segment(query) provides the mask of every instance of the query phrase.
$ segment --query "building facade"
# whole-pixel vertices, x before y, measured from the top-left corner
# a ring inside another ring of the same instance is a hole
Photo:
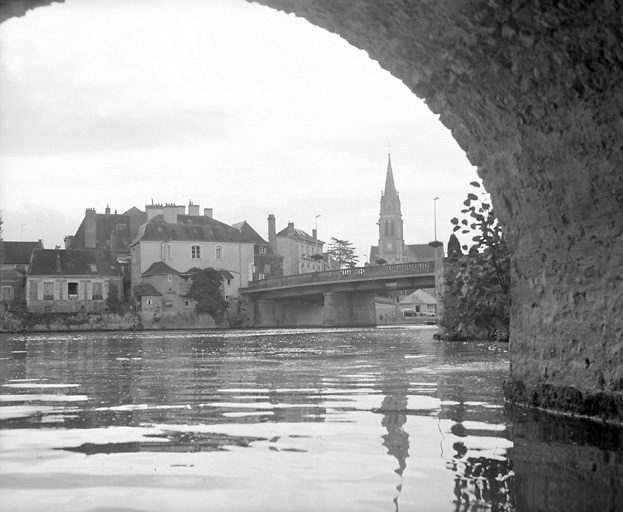
[[[249,280],[255,280],[281,276],[283,275],[283,262],[284,258],[280,255],[275,253],[270,245],[245,221],[239,223],[233,224],[233,227],[239,230],[244,240],[250,242],[254,243],[254,263],[249,272]],[[270,230],[270,217],[269,219],[269,232]]]
[[[314,229],[311,236],[302,230],[295,228],[293,221],[288,223],[287,227],[275,235],[275,240],[276,252],[283,257],[283,275],[287,275],[309,273],[328,269],[328,265],[323,258],[323,252],[324,242],[318,239],[316,230]],[[270,225],[269,227],[269,240],[270,238]]]
[[[200,215],[197,207],[190,210],[190,214],[181,213],[185,207],[169,204],[162,207],[163,214],[159,209],[148,209],[149,221],[140,227],[136,238],[131,247],[131,273],[133,285],[144,282],[143,275],[154,263],[164,263],[180,274],[185,274],[192,268],[213,268],[220,271],[225,277],[223,288],[224,298],[237,297],[239,288],[248,286],[250,272],[254,264],[254,243],[245,239],[239,230],[212,218],[212,211],[208,209],[204,210],[204,215]]]
[[[45,313],[104,312],[107,308],[106,300],[110,293],[116,293],[121,299],[122,275],[117,262],[106,250],[62,250],[58,249],[48,250],[33,250],[31,262],[27,277],[27,307],[30,312]]]
[[[27,274],[30,264],[32,254],[34,250],[43,249],[43,245],[41,241],[29,241],[25,242],[9,241],[0,241],[0,301],[3,310],[14,309],[23,305],[26,301],[26,293]]]
[[[124,296],[129,297],[131,286],[130,268],[131,262],[131,244],[138,233],[139,228],[147,221],[147,214],[134,206],[120,215],[115,210],[112,214],[108,205],[103,213],[97,213],[94,208],[86,208],[85,217],[74,235],[65,237],[65,249],[91,249],[104,250],[110,253],[112,257],[116,259],[124,276]]]

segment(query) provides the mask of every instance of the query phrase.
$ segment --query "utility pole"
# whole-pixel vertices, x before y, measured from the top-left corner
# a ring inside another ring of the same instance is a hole
[[[435,197],[433,201],[434,207],[434,241],[430,242],[428,246],[434,247],[435,251],[435,261],[438,257],[438,247],[442,246],[443,244],[437,240],[436,223],[436,201],[439,200],[439,197]]]
[[[315,236],[315,245],[314,254],[318,254],[318,219],[321,215],[319,214],[315,216],[315,232],[314,230]],[[315,263],[314,268],[317,267]],[[318,260],[316,260],[317,264]]]

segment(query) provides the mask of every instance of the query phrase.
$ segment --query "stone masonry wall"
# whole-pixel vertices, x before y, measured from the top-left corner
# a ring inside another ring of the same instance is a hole
[[[573,0],[532,2],[468,0],[400,1],[260,0],[265,4],[301,15],[363,49],[426,102],[449,129],[478,171],[492,197],[495,209],[507,229],[507,239],[513,255],[513,308],[511,314],[511,380],[506,388],[510,398],[579,413],[623,419],[623,172],[623,2]]]

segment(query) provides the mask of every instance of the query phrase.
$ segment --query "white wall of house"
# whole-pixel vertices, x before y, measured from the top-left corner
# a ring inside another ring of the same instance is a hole
[[[136,283],[140,282],[140,275],[148,269],[153,263],[161,261],[182,273],[194,267],[205,269],[210,268],[228,270],[234,277],[231,283],[225,283],[225,295],[237,295],[239,287],[246,287],[249,281],[248,268],[254,261],[254,244],[250,243],[174,241],[167,242],[153,241],[140,241],[133,247],[132,256],[133,280],[137,275]]]

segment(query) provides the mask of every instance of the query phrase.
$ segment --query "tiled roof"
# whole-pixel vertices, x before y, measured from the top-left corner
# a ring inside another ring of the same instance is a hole
[[[134,243],[141,241],[200,241],[254,243],[245,239],[239,230],[207,216],[199,216],[177,215],[178,222],[170,224],[165,223],[162,215],[158,215],[145,224],[140,228]]]
[[[427,244],[416,244],[406,245],[405,243],[405,252],[404,256],[411,261],[429,261],[435,259],[435,249]],[[379,258],[379,246],[371,246],[370,251],[370,261],[373,262]],[[443,255],[443,245],[440,248],[440,255]]]
[[[286,237],[293,238],[313,243],[324,244],[324,242],[318,239],[318,241],[311,236],[302,230],[295,228],[291,229],[287,227],[275,235],[278,237]]]
[[[435,298],[423,290],[419,289],[399,301],[401,305],[414,304],[436,304],[437,302]]]
[[[224,279],[228,279],[233,280],[234,278],[233,274],[227,270],[223,269],[218,269],[219,273],[220,272]]]
[[[43,244],[39,241],[34,242],[12,241],[1,241],[2,247],[0,252],[2,256],[2,263],[13,264],[21,264],[25,265],[29,264],[33,250],[38,249],[43,249]]]
[[[162,296],[162,293],[157,290],[151,283],[141,283],[143,287],[143,291],[142,296]]]
[[[247,241],[259,245],[268,245],[268,243],[245,221],[240,222],[234,224],[231,226],[239,230],[246,242]]]
[[[116,239],[117,250],[129,250],[129,246],[139,230],[139,227],[147,221],[147,215],[135,207],[133,207],[123,214],[96,214],[96,249],[110,249],[111,236],[114,232]],[[86,249],[85,234],[85,229],[86,215],[68,246],[71,249]],[[126,229],[122,230],[117,227],[121,225],[125,225]]]
[[[32,259],[28,274],[32,276],[37,275],[57,275],[78,276],[86,275],[104,277],[118,277],[121,275],[117,262],[113,260],[108,252],[96,250],[69,250],[42,249],[33,251]]]
[[[134,206],[122,214],[125,215],[146,215],[145,212],[141,211],[141,210]]]
[[[413,244],[409,245],[405,245],[406,251],[410,252],[412,256],[418,261],[430,260],[435,258],[435,248],[427,244]],[[443,255],[443,244],[440,248],[440,254]]]
[[[162,275],[179,274],[179,272],[163,262],[155,262],[141,275],[143,276],[158,275]]]

